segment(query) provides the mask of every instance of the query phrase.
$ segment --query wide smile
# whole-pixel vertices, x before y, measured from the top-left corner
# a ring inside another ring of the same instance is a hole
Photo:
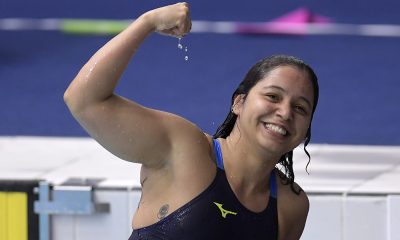
[[[264,122],[264,127],[268,130],[272,132],[277,135],[285,137],[290,135],[289,131],[284,127],[276,124],[270,123],[268,123]]]

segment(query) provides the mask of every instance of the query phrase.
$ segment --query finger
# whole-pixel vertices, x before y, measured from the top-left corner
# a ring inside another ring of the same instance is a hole
[[[181,2],[180,4],[184,5],[185,7],[189,8],[189,4],[186,2]]]
[[[190,15],[189,17],[186,31],[188,34],[191,30],[192,26],[192,22],[190,18]]]
[[[190,13],[189,9],[187,9],[185,22],[184,23],[185,27],[184,25],[184,31],[185,33],[189,33],[191,29],[192,25],[191,16],[190,18]]]

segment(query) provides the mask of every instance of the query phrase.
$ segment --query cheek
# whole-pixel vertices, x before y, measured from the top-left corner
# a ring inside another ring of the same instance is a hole
[[[253,98],[250,104],[250,101],[247,107],[252,111],[255,113],[263,113],[270,112],[273,108],[274,104],[270,102],[267,101],[267,100],[260,97],[258,98]]]
[[[311,120],[311,118],[307,117],[309,118],[305,118],[298,121],[297,127],[299,135],[304,139],[306,137],[308,130],[310,126]]]
[[[303,138],[304,140],[307,136],[307,134],[311,126],[311,122],[309,119],[304,126]]]

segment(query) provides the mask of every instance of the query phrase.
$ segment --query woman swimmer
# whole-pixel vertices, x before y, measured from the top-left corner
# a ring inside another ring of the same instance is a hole
[[[133,230],[130,240],[143,239],[285,239],[299,239],[304,229],[309,207],[308,197],[294,181],[292,165],[292,150],[304,141],[306,146],[311,136],[311,122],[318,98],[317,78],[311,68],[295,57],[275,56],[261,60],[251,68],[244,80],[233,94],[231,112],[213,137],[204,133],[189,121],[173,114],[147,108],[115,94],[114,90],[120,77],[136,50],[149,34],[157,32],[180,38],[190,32],[191,24],[188,3],[179,3],[149,11],[143,14],[122,32],[107,43],[83,66],[64,94],[65,101],[73,115],[86,131],[109,151],[122,159],[141,164],[142,197],[132,223]],[[285,174],[275,168],[278,163],[284,166]]]

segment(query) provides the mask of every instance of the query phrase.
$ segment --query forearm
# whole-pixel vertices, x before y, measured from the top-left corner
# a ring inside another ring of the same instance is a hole
[[[117,84],[122,74],[130,61],[136,50],[147,36],[152,33],[155,29],[150,11],[141,16],[122,32],[113,38],[93,55],[90,59],[82,68],[70,85],[64,94],[64,98],[67,104],[72,111],[80,111],[87,106],[101,102],[107,99],[112,95]]]

